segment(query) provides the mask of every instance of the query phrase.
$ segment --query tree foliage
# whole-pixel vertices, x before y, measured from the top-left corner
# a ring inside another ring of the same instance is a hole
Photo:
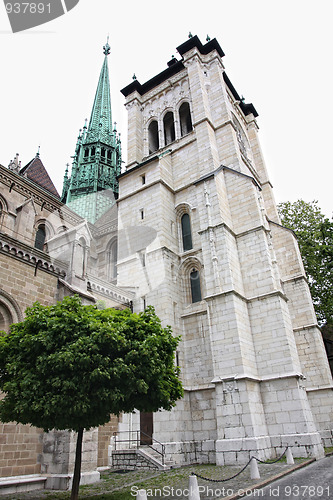
[[[66,297],[55,305],[44,307],[37,302],[26,310],[25,320],[12,326],[9,334],[0,335],[0,389],[6,394],[0,402],[0,421],[14,421],[24,424],[31,424],[47,431],[52,429],[71,430],[83,433],[83,428],[87,429],[108,423],[111,414],[136,410],[152,412],[161,409],[170,410],[183,393],[178,370],[174,363],[174,355],[179,339],[173,337],[170,327],[163,328],[152,306],[139,314],[133,314],[129,310],[99,309],[94,306],[83,306],[79,297]]]
[[[316,201],[310,203],[302,200],[298,200],[293,203],[289,202],[279,203],[278,208],[281,219],[283,225],[293,230],[298,240],[299,245],[311,293],[319,323],[322,325],[327,324],[333,324],[333,222],[323,215]]]

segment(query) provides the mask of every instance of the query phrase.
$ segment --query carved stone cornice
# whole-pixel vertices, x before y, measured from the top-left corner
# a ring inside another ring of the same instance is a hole
[[[27,199],[31,199],[44,210],[46,210],[52,213],[57,212],[60,218],[71,223],[71,224],[75,225],[83,221],[82,217],[81,217],[71,210],[59,200],[46,191],[41,188],[28,179],[0,165],[0,183],[8,187],[9,193],[14,190],[23,196]],[[1,193],[6,197],[6,192]]]
[[[127,291],[126,292],[122,289],[111,283],[103,281],[98,278],[89,275],[87,276],[88,284],[89,289],[90,288],[91,292],[95,292],[113,300],[118,303],[122,305],[130,306],[131,301],[133,301],[135,294],[131,292]]]
[[[41,251],[5,234],[0,232],[0,253],[14,259],[19,260],[25,264],[34,267],[36,273],[38,269],[54,275],[62,277],[66,276],[68,265],[65,263],[57,259],[53,259],[44,252]]]

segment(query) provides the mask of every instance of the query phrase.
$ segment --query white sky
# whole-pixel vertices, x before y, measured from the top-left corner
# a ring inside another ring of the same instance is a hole
[[[206,2],[191,0],[161,2],[150,0],[134,1],[80,0],[79,4],[67,14],[47,24],[25,32],[12,34],[4,6],[0,5],[0,163],[6,165],[19,152],[23,167],[34,157],[40,144],[42,160],[60,193],[66,163],[71,161],[79,129],[83,127],[85,118],[89,118],[103,58],[102,48],[109,33],[111,50],[109,62],[113,119],[125,140],[127,125],[127,118],[121,89],[131,82],[134,71],[141,84],[166,68],[167,61],[174,55],[179,58],[175,48],[185,41],[190,31],[204,42],[207,34],[212,38],[216,37],[225,53],[224,62],[227,73],[238,93],[254,104],[259,114],[258,120],[261,144],[277,202],[302,198],[307,201],[317,200],[325,215],[332,216],[332,156],[333,74],[332,70],[333,28],[333,0],[210,0]],[[123,153],[127,149],[123,140]]]

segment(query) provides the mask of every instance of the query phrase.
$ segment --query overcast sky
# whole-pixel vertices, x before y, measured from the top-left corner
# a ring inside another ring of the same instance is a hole
[[[31,160],[41,145],[41,158],[60,193],[66,163],[71,161],[79,129],[83,127],[85,118],[89,118],[103,58],[102,48],[109,34],[111,50],[109,61],[113,118],[123,137],[123,152],[126,148],[127,118],[121,89],[132,81],[133,72],[142,83],[164,70],[172,55],[178,56],[175,48],[186,40],[190,31],[204,43],[207,35],[217,39],[225,53],[224,62],[227,74],[238,92],[257,108],[261,144],[277,202],[302,198],[307,201],[317,200],[325,215],[332,216],[332,117],[333,109],[332,34],[333,0],[242,0],[176,1],[160,2],[150,0],[117,2],[109,0],[80,0],[79,4],[67,14],[42,26],[12,35],[4,6],[0,4],[0,163],[5,167],[18,152],[23,166]]]

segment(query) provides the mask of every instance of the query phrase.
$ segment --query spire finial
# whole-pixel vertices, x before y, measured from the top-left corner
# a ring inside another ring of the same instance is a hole
[[[40,144],[38,147],[38,150],[36,154],[36,158],[39,158],[40,154]]]
[[[107,42],[103,47],[103,54],[104,52],[105,56],[108,56],[110,53],[110,46],[108,42],[109,42],[109,34],[107,37]]]

